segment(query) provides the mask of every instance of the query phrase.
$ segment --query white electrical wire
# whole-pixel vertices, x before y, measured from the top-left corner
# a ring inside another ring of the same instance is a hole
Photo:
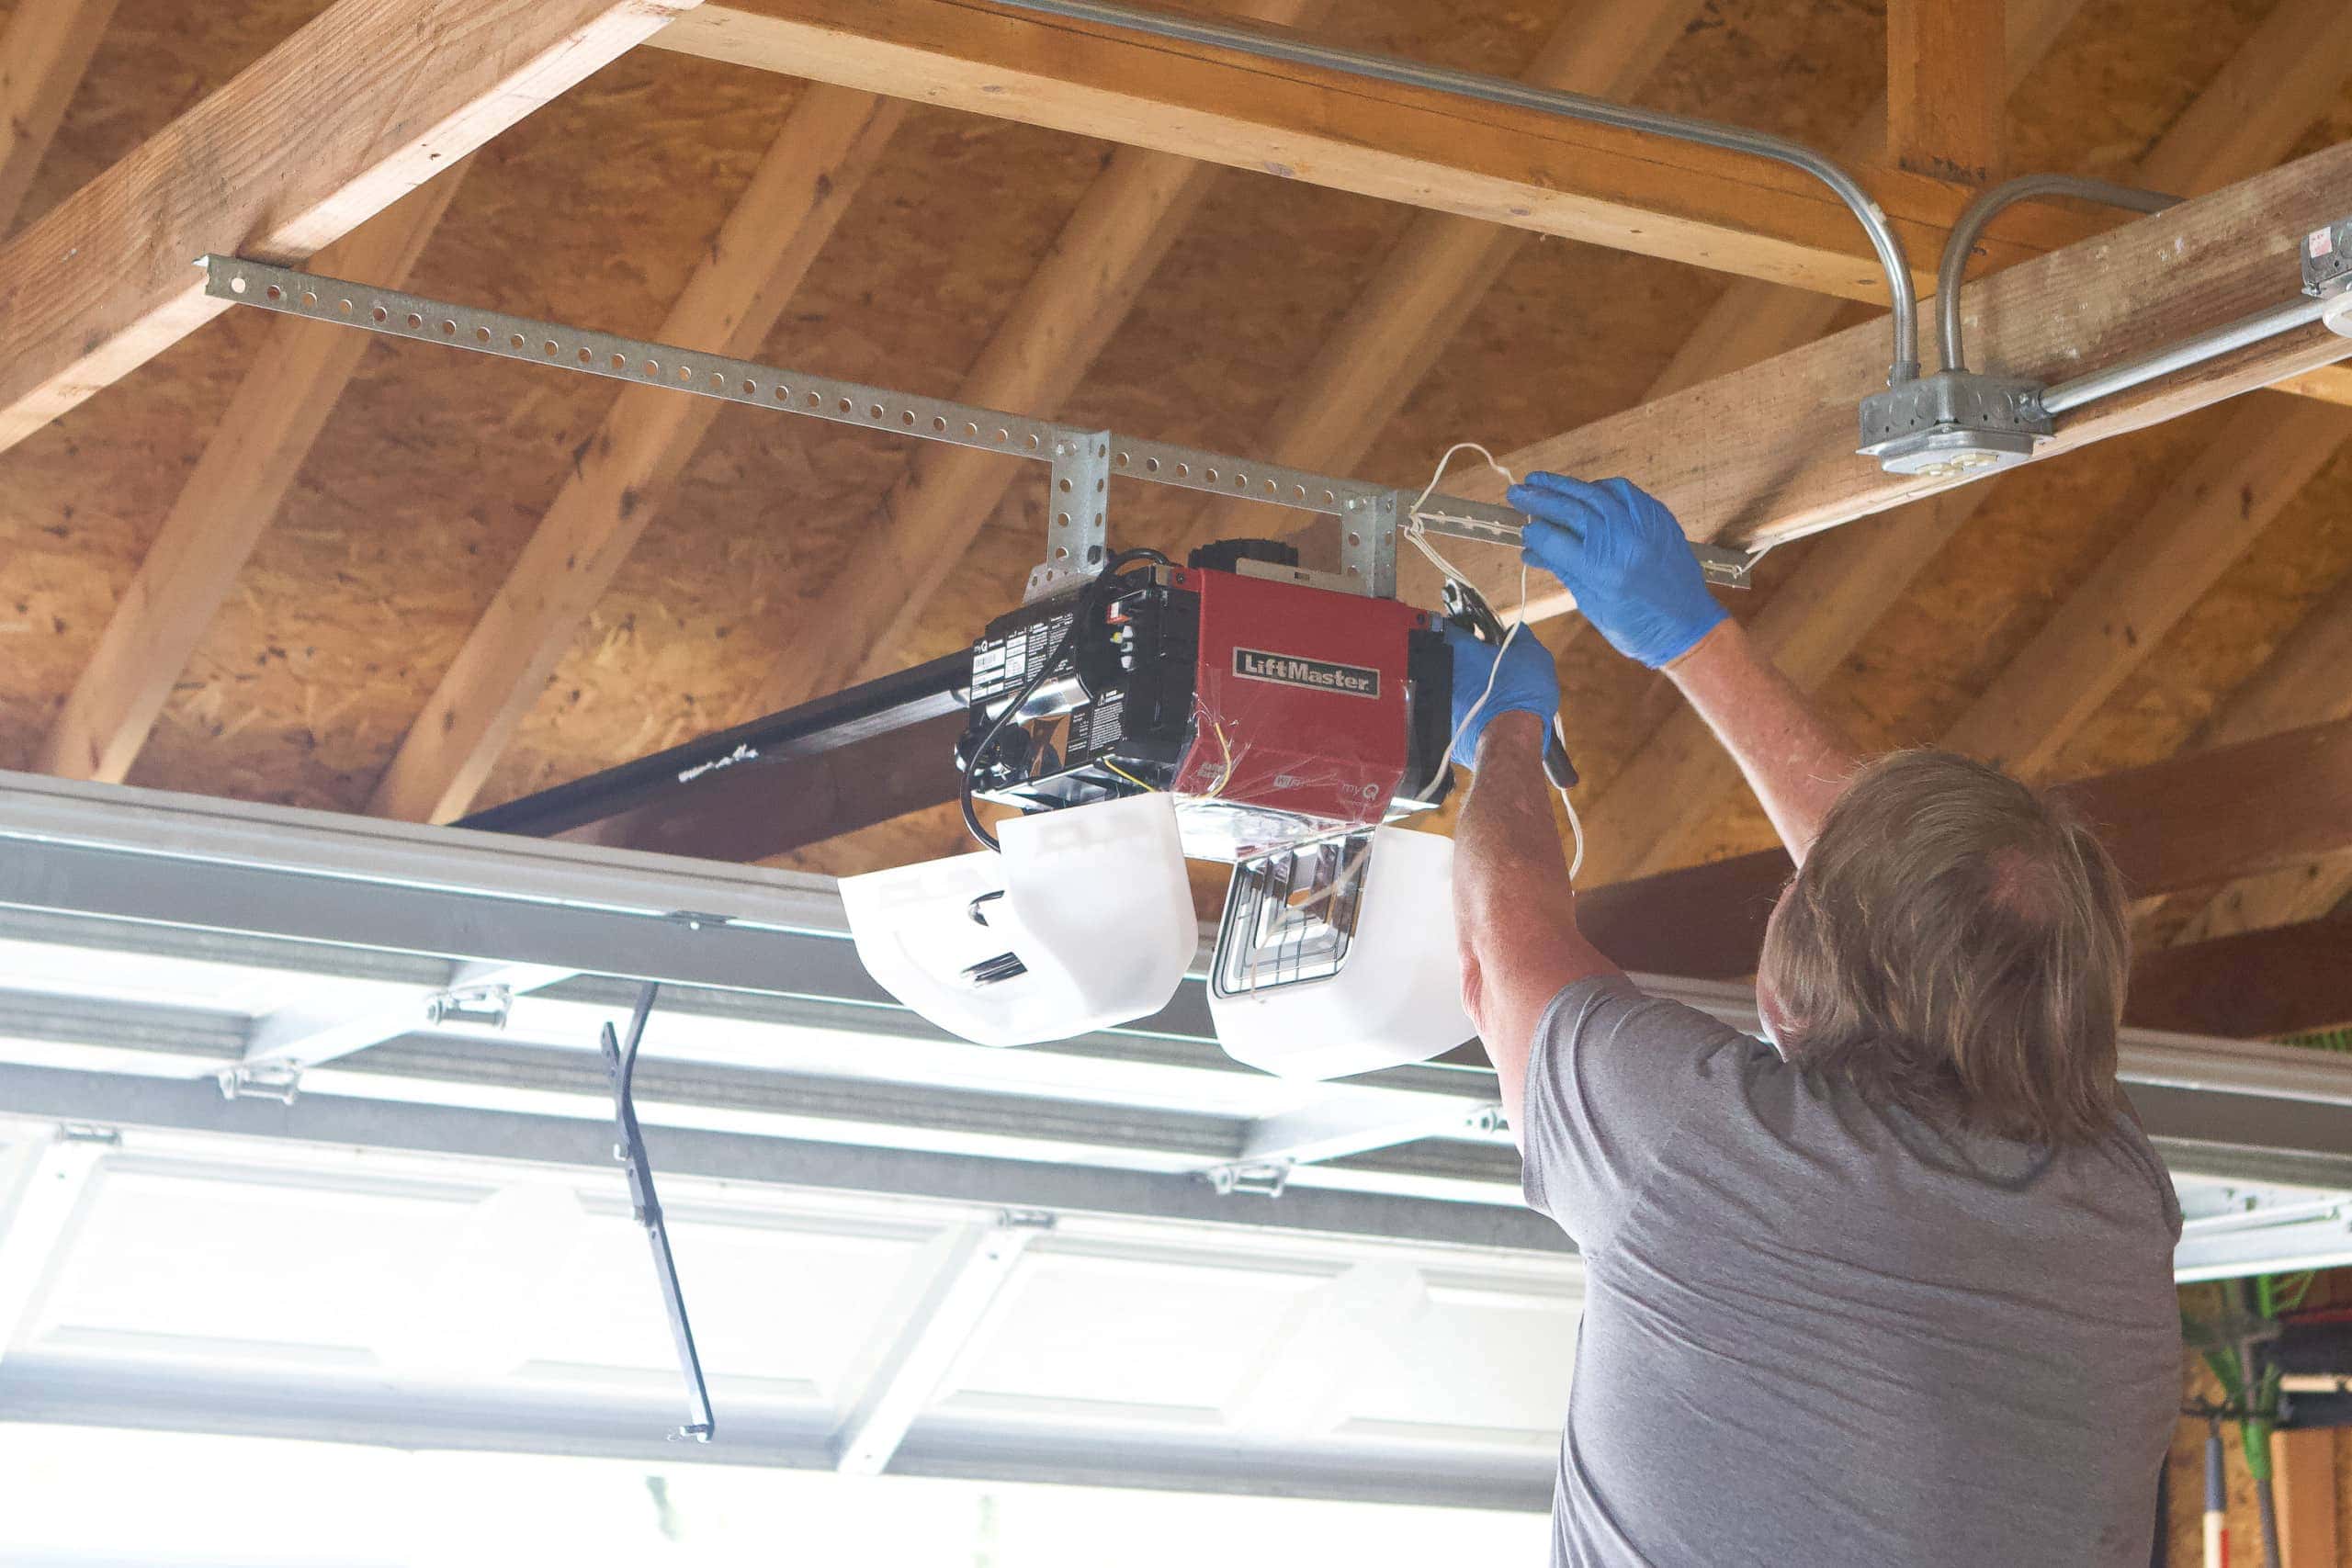
[[[1444,577],[1483,599],[1483,592],[1427,541],[1426,523],[1445,520],[1447,515],[1424,510],[1455,456],[1464,451],[1476,452],[1508,486],[1518,481],[1480,443],[1464,441],[1448,447],[1428,484],[1413,502],[1404,526],[1404,535]],[[1491,697],[1505,653],[1524,625],[1528,568],[1522,556],[1518,603],[1480,696],[1452,728],[1445,750],[1452,758],[1454,736],[1480,712]],[[1556,788],[1573,833],[1574,852],[1568,871],[1572,884],[1579,874],[1585,856],[1585,838],[1580,818],[1566,788]],[[1553,733],[1566,750],[1565,730],[1556,709],[1552,721]]]

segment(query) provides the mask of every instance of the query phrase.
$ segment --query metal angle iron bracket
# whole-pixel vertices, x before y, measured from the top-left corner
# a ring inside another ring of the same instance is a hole
[[[435,1027],[469,1025],[503,1030],[510,1017],[514,992],[510,985],[494,983],[454,987],[435,994],[424,1000],[424,1016],[427,1024]]]
[[[300,1063],[281,1062],[233,1066],[218,1072],[215,1080],[224,1100],[264,1100],[290,1107],[299,1096],[302,1069]]]
[[[1086,482],[1115,477],[1330,515],[1346,525],[1340,576],[1351,591],[1379,597],[1395,595],[1397,538],[1407,498],[1394,487],[886,389],[368,286],[240,257],[209,254],[199,258],[207,296],[277,312],[779,412],[1054,464],[1053,496],[1081,495],[1077,467],[1103,464]],[[1432,495],[1418,525],[1430,534],[1515,547],[1526,518],[1510,508],[1450,495]],[[1744,587],[1753,556],[1702,544],[1696,547],[1711,582]],[[1070,547],[1059,535],[1093,529],[1095,512],[1057,505],[1047,514],[1071,512],[1070,530],[1050,521],[1048,553]]]
[[[1271,1161],[1225,1164],[1210,1168],[1201,1174],[1219,1196],[1249,1195],[1277,1199],[1284,1192],[1295,1163],[1288,1158]]]
[[[1107,558],[1107,517],[1111,432],[1059,434],[1054,441],[1048,494],[1046,558],[1029,575],[1023,603],[1035,603],[1097,576]]]

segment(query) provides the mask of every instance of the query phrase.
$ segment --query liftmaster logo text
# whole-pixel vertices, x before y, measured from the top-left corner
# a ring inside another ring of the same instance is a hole
[[[1375,699],[1379,694],[1379,672],[1373,669],[1237,647],[1234,655],[1234,672],[1239,677]]]

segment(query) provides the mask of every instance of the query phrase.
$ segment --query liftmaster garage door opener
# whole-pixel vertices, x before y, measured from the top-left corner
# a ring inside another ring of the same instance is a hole
[[[1394,826],[1441,803],[1449,789],[1451,658],[1438,615],[1396,598],[1399,528],[1514,547],[1525,519],[1508,508],[1290,468],[476,309],[229,256],[206,256],[207,293],[249,306],[776,411],[1040,460],[1051,465],[1046,550],[1022,606],[992,623],[972,649],[966,730],[952,760],[981,852],[844,879],[841,888],[858,953],[879,985],[933,1023],[983,1044],[1041,1043],[1147,1017],[1170,1002],[1198,950],[1185,858],[1234,866],[1207,989],[1220,1043],[1236,1059],[1285,1076],[1324,1078],[1430,1057],[1466,1040],[1450,896],[1451,840]],[[1149,550],[1109,551],[1105,521],[1113,476],[1323,513],[1335,523],[1337,564],[1328,572],[1303,569],[1290,546],[1256,539],[1212,545],[1180,565]],[[1698,546],[1711,581],[1743,585],[1749,557]],[[972,808],[975,798],[1020,807],[997,841]],[[1492,631],[1491,612],[1456,597],[1446,611]]]

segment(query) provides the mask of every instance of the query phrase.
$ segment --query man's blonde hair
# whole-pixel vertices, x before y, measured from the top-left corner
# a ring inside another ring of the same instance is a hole
[[[1846,1076],[1867,1092],[1926,1113],[1955,1108],[1965,1123],[2052,1147],[2092,1142],[2110,1130],[2117,1109],[2117,1042],[2130,958],[2123,885],[2103,845],[2063,807],[1990,766],[1950,753],[1909,750],[1868,766],[1838,798],[1768,930],[1760,971],[1782,1013],[1783,1049],[1793,1064]]]

